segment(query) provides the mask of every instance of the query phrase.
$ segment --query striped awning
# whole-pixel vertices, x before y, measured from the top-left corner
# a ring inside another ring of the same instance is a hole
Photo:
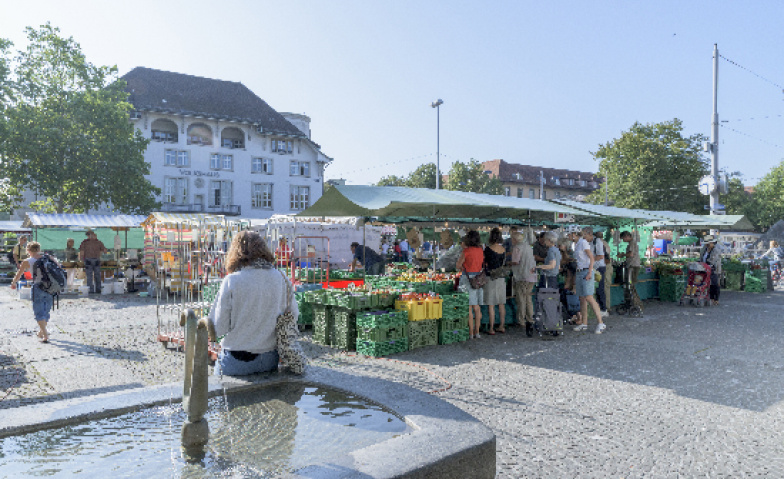
[[[50,214],[28,213],[25,218],[22,224],[23,227],[73,227],[99,228],[118,228],[139,227],[146,218],[144,215],[125,215],[121,214],[117,215],[81,214]]]

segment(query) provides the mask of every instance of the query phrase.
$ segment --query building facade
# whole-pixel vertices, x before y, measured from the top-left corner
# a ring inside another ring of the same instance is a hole
[[[148,179],[163,192],[159,198],[163,211],[232,215],[250,218],[267,218],[274,214],[292,214],[304,210],[320,197],[323,191],[324,168],[332,160],[321,152],[320,146],[311,140],[310,118],[301,114],[277,112],[241,83],[224,81],[137,67],[124,75],[133,108],[131,119],[142,135],[151,140],[145,153],[145,159],[151,166]]]
[[[500,180],[503,185],[505,195],[521,198],[540,199],[549,199],[566,198],[579,200],[601,187],[603,179],[594,173],[509,163],[501,159],[482,162],[485,173]]]

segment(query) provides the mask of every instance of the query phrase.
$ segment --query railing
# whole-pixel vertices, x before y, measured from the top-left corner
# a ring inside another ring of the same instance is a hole
[[[161,209],[165,212],[194,213],[200,213],[204,212],[204,206],[200,204],[187,204],[167,203],[163,203]]]
[[[216,205],[214,206],[207,206],[206,212],[210,214],[216,214],[233,216],[237,216],[241,214],[241,205]]]

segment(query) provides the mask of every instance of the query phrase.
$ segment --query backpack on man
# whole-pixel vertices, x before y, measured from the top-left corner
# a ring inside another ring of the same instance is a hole
[[[51,258],[51,256],[44,254],[34,263],[32,275],[35,282],[39,284],[40,289],[54,296],[56,296],[65,289],[66,281],[66,274],[60,265]],[[38,275],[35,273],[41,273]]]

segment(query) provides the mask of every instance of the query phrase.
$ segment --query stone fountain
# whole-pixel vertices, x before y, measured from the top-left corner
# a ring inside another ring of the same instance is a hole
[[[181,435],[183,452],[192,459],[199,460],[204,457],[206,445],[209,439],[209,428],[208,423],[204,416],[207,412],[209,394],[208,381],[208,367],[209,363],[208,346],[208,324],[206,319],[198,319],[192,309],[188,309],[181,314],[181,324],[185,329],[185,370],[182,405],[187,415],[187,419],[183,424]]]

